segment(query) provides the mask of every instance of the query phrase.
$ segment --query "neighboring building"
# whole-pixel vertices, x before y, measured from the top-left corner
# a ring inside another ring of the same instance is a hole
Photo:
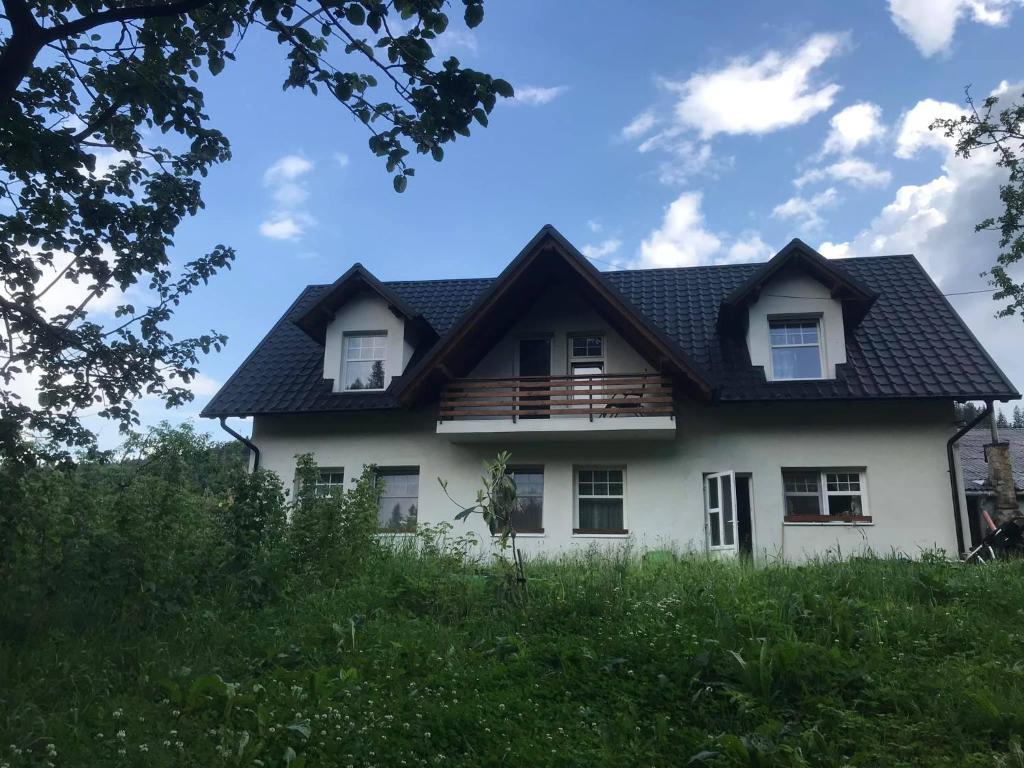
[[[419,522],[451,521],[458,510],[437,482],[444,477],[454,499],[473,501],[484,461],[509,448],[523,506],[517,521],[524,550],[550,553],[597,544],[698,550],[797,559],[828,553],[957,550],[945,445],[953,433],[953,401],[1016,399],[1014,389],[912,255],[828,260],[796,239],[767,263],[601,272],[549,225],[494,279],[380,282],[358,263],[331,285],[308,286],[202,412],[209,417],[253,416],[252,440],[265,466],[293,484],[297,454],[311,452],[320,464],[324,486],[350,481],[367,463],[378,466],[382,483],[381,528],[407,532]],[[465,523],[486,540],[481,520]]]
[[[976,547],[984,535],[990,530],[981,512],[987,513],[990,518],[996,519],[997,493],[990,476],[990,467],[986,460],[985,446],[991,442],[991,432],[987,425],[972,430],[962,437],[958,444],[969,525],[971,545]],[[999,440],[1008,444],[1010,460],[1019,509],[1024,515],[1024,428],[1013,428],[999,427],[998,432]]]

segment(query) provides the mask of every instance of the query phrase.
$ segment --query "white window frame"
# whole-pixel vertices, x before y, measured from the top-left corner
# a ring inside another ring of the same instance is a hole
[[[867,470],[863,467],[783,467],[780,474],[782,481],[783,517],[786,525],[873,525],[874,521],[869,506],[867,478]],[[786,501],[789,496],[817,497],[818,501],[819,515],[820,519],[812,521],[787,521]],[[860,496],[861,511],[857,517],[864,520],[849,520],[840,515],[833,516],[828,513],[829,506],[828,499],[832,496],[854,496]],[[785,488],[785,473],[816,473],[818,484],[818,493],[806,492],[788,492]],[[828,491],[828,476],[838,474],[857,475],[859,489],[856,493],[849,490]]]
[[[768,355],[772,381],[818,381],[826,378],[827,364],[825,353],[824,330],[823,316],[819,315],[772,315],[767,318],[768,326]],[[814,377],[802,377],[782,378],[776,374],[774,362],[774,349],[803,348],[816,346],[818,350],[820,376]],[[792,323],[815,324],[817,332],[817,344],[789,344],[775,345],[772,341],[772,325],[777,324]]]
[[[605,336],[601,333],[575,332],[567,334],[566,340],[567,358],[567,375],[576,376],[576,366],[585,367],[600,367],[600,374],[584,374],[588,376],[600,376],[607,373],[607,362],[606,357],[607,349]],[[601,355],[575,355],[573,351],[573,342],[574,338],[596,338],[600,340],[601,348]],[[572,390],[574,400],[585,400],[594,397],[594,393],[602,389],[604,385],[596,384],[588,385],[573,385]]]
[[[627,493],[627,468],[623,465],[581,465],[573,467],[573,535],[578,537],[623,538],[629,535],[626,499]],[[622,529],[604,532],[592,529],[581,530],[579,524],[580,498],[587,499],[591,498],[604,499],[622,499]],[[581,495],[579,491],[580,480],[579,476],[582,471],[620,471],[622,476],[622,495]]]
[[[372,330],[370,331],[347,332],[343,334],[341,359],[341,392],[348,393],[381,392],[388,387],[388,334],[386,330]],[[347,369],[350,362],[375,362],[379,359],[381,361],[384,373],[383,385],[378,388],[364,387],[357,390],[346,387]],[[349,341],[355,338],[378,337],[383,337],[384,345],[382,358],[372,357],[349,360]]]
[[[414,535],[419,525],[420,499],[420,466],[382,466],[376,465],[374,469],[374,483],[377,488],[384,476],[401,476],[415,475],[417,479],[417,493],[416,500],[417,518],[412,530],[395,530],[379,526],[380,503],[383,497],[378,498],[378,533],[385,535]]]
[[[600,365],[602,373],[607,373],[607,352],[606,339],[603,333],[579,332],[567,333],[568,371],[570,375],[574,375],[574,365],[584,366],[589,364],[593,366]],[[577,338],[596,338],[600,340],[601,350],[601,355],[575,355],[573,351],[573,340]]]
[[[332,488],[337,488],[344,493],[345,471],[344,467],[317,467],[318,473],[316,481],[314,483],[314,494],[318,496],[329,496]],[[339,482],[322,482],[322,476],[332,474],[340,474],[341,478]],[[326,488],[328,493],[324,494],[319,493],[321,488]]]

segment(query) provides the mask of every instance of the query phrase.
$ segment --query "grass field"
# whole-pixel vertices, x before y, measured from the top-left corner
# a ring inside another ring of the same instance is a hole
[[[228,595],[191,606],[149,625],[123,621],[80,597],[41,629],[0,640],[0,766],[463,766],[672,766],[687,765],[790,766],[1024,766],[1018,735],[1024,733],[1024,565],[968,567],[939,561],[859,560],[844,563],[760,567],[695,559],[645,566],[628,556],[530,564],[530,596],[525,608],[497,600],[488,569],[406,552],[379,554],[365,575],[331,590],[292,586],[287,593],[260,607],[247,607]]]

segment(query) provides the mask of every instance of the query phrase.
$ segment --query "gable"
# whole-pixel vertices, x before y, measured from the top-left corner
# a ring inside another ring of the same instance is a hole
[[[777,372],[772,372],[770,330],[773,321],[790,319],[813,320],[818,327],[823,379],[835,378],[838,366],[846,364],[845,321],[842,301],[834,296],[830,288],[805,271],[792,266],[777,271],[763,285],[756,300],[750,302],[747,307],[746,331],[745,338],[752,365],[763,368],[767,379],[778,378]]]
[[[445,381],[466,375],[512,326],[527,305],[545,290],[575,291],[642,355],[655,363],[657,371],[672,376],[684,390],[705,400],[711,396],[711,384],[682,349],[624,297],[554,228],[547,224],[527,245],[477,301],[404,378],[396,394],[408,406],[433,398]]]
[[[551,374],[557,376],[569,374],[570,357],[569,340],[574,336],[592,335],[601,338],[601,357],[607,373],[641,373],[654,371],[657,364],[643,357],[578,291],[557,286],[546,287],[528,306],[523,306],[519,317],[483,356],[468,374],[468,378],[505,378],[520,375],[517,365],[519,341],[535,339],[549,339],[551,347]]]
[[[845,324],[854,327],[866,314],[877,297],[876,293],[845,270],[833,260],[827,259],[799,239],[794,239],[767,262],[760,266],[722,300],[718,315],[719,328],[724,332],[745,330],[746,309],[758,300],[767,286],[781,279],[790,278],[798,272],[815,281],[829,291],[829,296],[841,303]]]

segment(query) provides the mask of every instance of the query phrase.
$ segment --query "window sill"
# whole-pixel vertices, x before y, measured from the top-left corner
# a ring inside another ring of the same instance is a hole
[[[784,523],[789,524],[853,524],[858,525],[869,524],[873,524],[873,519],[871,516],[859,515],[792,515],[784,517]]]
[[[524,529],[515,531],[515,538],[530,538],[532,537],[539,538],[546,536],[545,529],[543,528],[539,528],[537,529]],[[497,533],[492,533],[492,538],[497,538],[501,535]]]
[[[624,538],[629,536],[629,529],[588,529],[574,528],[572,534],[575,537],[612,538]]]

